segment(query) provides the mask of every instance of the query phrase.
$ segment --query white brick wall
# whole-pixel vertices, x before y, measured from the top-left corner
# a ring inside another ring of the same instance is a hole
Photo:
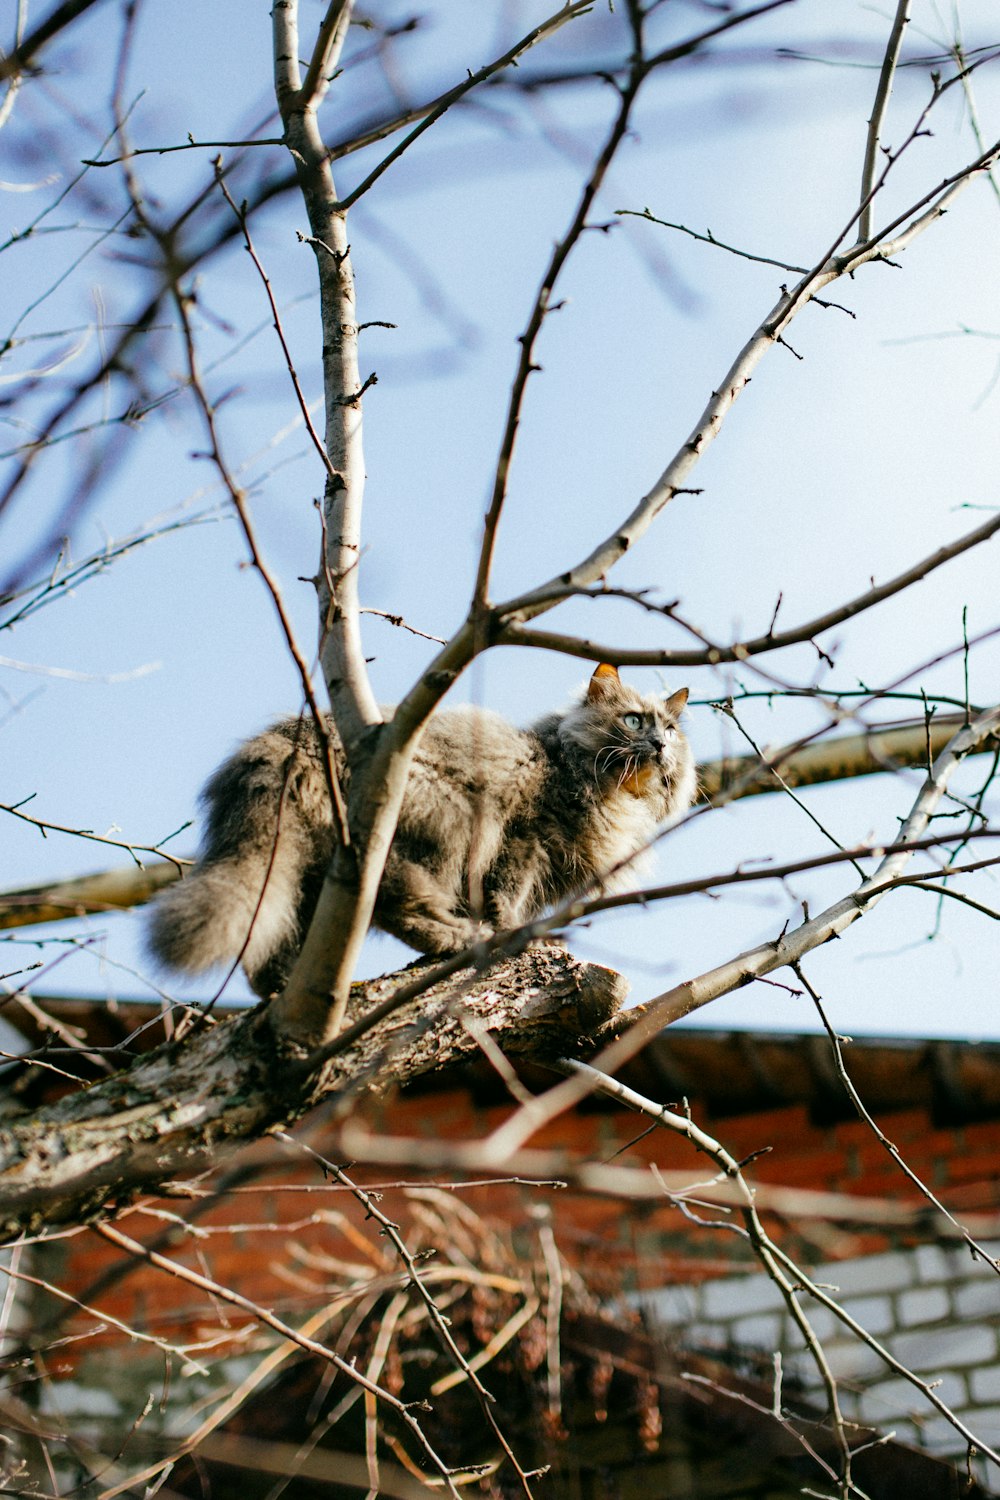
[[[972,1258],[968,1250],[928,1245],[815,1268],[809,1274],[896,1358],[934,1386],[938,1394],[985,1443],[1000,1451],[1000,1276],[992,1267]],[[763,1273],[708,1281],[699,1286],[671,1287],[644,1295],[643,1303],[652,1323],[672,1332],[686,1346],[711,1350],[783,1351],[785,1371],[822,1400],[822,1387],[814,1365],[776,1287]],[[965,1441],[912,1384],[901,1377],[822,1306],[803,1294],[800,1300],[838,1378],[845,1415],[942,1454],[964,1455]],[[987,1479],[997,1488],[1000,1472],[992,1465]],[[1000,1253],[1000,1244],[983,1246],[991,1256]]]

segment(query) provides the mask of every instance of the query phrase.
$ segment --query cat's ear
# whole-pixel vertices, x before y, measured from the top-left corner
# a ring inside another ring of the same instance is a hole
[[[664,708],[670,716],[678,718],[686,705],[689,694],[689,688],[685,687],[676,691],[664,700]]]
[[[608,663],[601,663],[597,667],[589,683],[587,694],[587,701],[591,703],[597,702],[606,697],[620,684],[619,674],[616,667]]]

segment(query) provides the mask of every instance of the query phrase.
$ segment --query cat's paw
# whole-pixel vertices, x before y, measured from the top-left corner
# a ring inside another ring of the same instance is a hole
[[[489,923],[470,919],[459,924],[463,934],[461,947],[470,947],[487,941],[495,935],[495,930]]]
[[[494,936],[494,928],[488,923],[457,917],[448,923],[447,928],[442,924],[434,934],[433,946],[428,944],[426,952],[442,958],[449,957],[475,947],[487,941]]]

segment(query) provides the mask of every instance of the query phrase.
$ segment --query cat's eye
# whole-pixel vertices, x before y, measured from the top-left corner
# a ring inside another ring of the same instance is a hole
[[[625,727],[631,731],[637,731],[641,726],[642,721],[640,715],[632,713],[624,714],[622,720]]]

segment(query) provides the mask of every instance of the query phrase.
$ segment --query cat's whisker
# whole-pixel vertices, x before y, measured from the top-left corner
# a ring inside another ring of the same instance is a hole
[[[638,755],[633,754],[628,756],[618,781],[619,790],[631,777],[637,773],[640,763]]]
[[[595,770],[595,778],[599,779],[600,773],[609,771],[615,758],[628,755],[628,746],[604,746],[597,753],[594,764]]]

